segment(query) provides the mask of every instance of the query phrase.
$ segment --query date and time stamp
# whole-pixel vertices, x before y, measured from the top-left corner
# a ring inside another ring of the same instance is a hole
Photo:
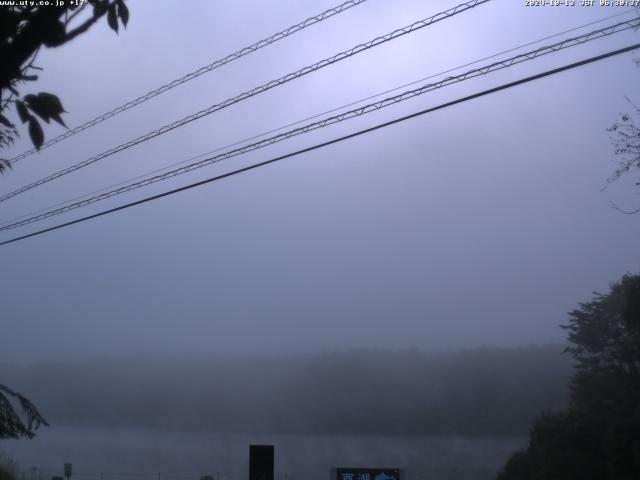
[[[604,7],[640,7],[640,0],[524,0],[524,6],[529,7],[571,7],[575,6],[580,7],[593,7],[597,6]]]
[[[635,7],[640,8],[640,0],[523,0],[524,7],[593,7],[597,6],[604,7]],[[27,6],[63,6],[67,5],[76,6],[82,6],[88,2],[88,0],[8,0],[0,1],[0,5]]]

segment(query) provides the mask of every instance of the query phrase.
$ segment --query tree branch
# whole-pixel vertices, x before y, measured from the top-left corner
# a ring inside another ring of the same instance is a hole
[[[88,4],[83,4],[81,7],[77,8],[75,12],[70,15],[65,21],[65,26],[69,24],[74,18],[75,17],[83,11]]]
[[[34,435],[34,431],[38,429],[40,425],[49,425],[39,412],[33,403],[19,393],[12,390],[5,385],[0,384],[0,427],[0,438],[16,438],[23,437],[32,438]],[[27,423],[25,424],[18,415],[6,396],[8,395],[15,398],[26,416]]]
[[[116,1],[114,1],[109,3],[100,13],[94,15],[88,19],[83,23],[74,29],[66,33],[61,44],[65,43],[69,41],[88,30],[95,22],[107,13],[108,9],[115,5]]]
[[[624,214],[628,215],[632,215],[640,213],[640,208],[633,210],[625,210],[620,207],[612,201],[610,201],[610,206],[616,210]]]

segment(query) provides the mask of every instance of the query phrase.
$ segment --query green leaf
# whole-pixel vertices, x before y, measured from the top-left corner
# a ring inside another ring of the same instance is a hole
[[[93,15],[94,17],[98,17],[105,13],[107,1],[99,0],[90,1],[88,2],[93,5],[94,9],[93,10]]]
[[[129,18],[129,12],[128,8],[125,3],[124,0],[118,0],[117,5],[117,7],[118,15],[121,20],[124,27],[126,28]]]
[[[36,95],[30,94],[24,97],[24,101],[29,108],[31,110],[35,113],[46,122],[49,123],[50,116],[45,106],[43,106]]]
[[[51,115],[51,118],[58,123],[66,128],[68,128],[62,119],[59,114],[55,114]]]
[[[37,96],[39,102],[46,106],[49,112],[59,114],[65,112],[60,100],[57,96],[46,92],[40,92]]]
[[[33,144],[39,150],[44,142],[44,133],[37,119],[32,116],[29,120],[29,134]]]
[[[66,127],[66,125],[60,116],[60,114],[65,112],[65,111],[58,97],[55,95],[45,92],[40,92],[37,96],[37,101],[41,108],[45,111],[49,118],[53,119],[58,123]]]
[[[1,114],[0,115],[0,123],[10,129],[15,129],[15,125],[10,122],[6,117]]]
[[[117,15],[116,6],[115,4],[110,6],[107,13],[107,20],[110,27],[117,33],[118,31],[118,26]]]
[[[66,36],[65,31],[66,28],[64,22],[57,20],[51,20],[44,24],[43,24],[41,33],[42,37],[42,41],[44,45],[50,47],[54,47],[59,46],[66,42],[65,37]]]
[[[55,95],[45,92],[41,92],[36,95],[31,94],[24,97],[25,101],[30,109],[36,113],[41,118],[48,123],[51,118],[60,124],[66,127],[66,125],[60,116],[60,114],[65,112],[65,111],[58,97]]]
[[[21,123],[25,123],[32,117],[29,113],[26,106],[25,105],[22,101],[16,101],[16,109],[20,119],[23,122]]]

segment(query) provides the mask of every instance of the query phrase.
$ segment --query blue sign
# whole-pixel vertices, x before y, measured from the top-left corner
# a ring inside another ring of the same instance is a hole
[[[336,468],[336,480],[400,480],[400,469],[386,468]]]

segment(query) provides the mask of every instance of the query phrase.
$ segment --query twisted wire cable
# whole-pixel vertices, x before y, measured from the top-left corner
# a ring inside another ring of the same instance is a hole
[[[553,34],[520,45],[446,70],[369,96],[304,118],[276,128],[271,129],[197,155],[149,172],[98,189],[52,205],[0,222],[0,228],[5,225],[51,209],[77,201],[114,188],[178,166],[218,152],[265,136],[343,109],[399,90],[454,71],[519,50],[526,47],[599,23],[635,12],[634,10],[629,10],[615,14]]]
[[[618,23],[614,25],[595,30],[580,36],[571,38],[474,69],[456,76],[450,76],[437,82],[426,84],[418,88],[351,110],[288,131],[190,164],[95,196],[12,223],[0,227],[0,232],[16,228],[48,218],[152,184],[262,148],[290,138],[370,113],[443,87],[500,70],[556,52],[638,27],[640,26],[640,19],[635,19]]]
[[[401,117],[321,143],[248,166],[155,195],[63,223],[0,242],[0,246],[6,245],[70,226],[146,203],[242,173],[247,172],[289,158],[303,154],[393,125],[439,110],[443,109],[540,79],[589,64],[601,61],[608,58],[635,50],[640,48],[640,42],[622,48],[549,70],[485,90]]]
[[[153,98],[163,93],[209,72],[292,35],[302,30],[363,3],[368,0],[350,0],[287,28],[271,36],[252,44],[187,74],[107,112],[56,137],[47,141],[39,149],[33,148],[9,160],[9,164],[13,165],[22,159],[94,126],[106,120]]]
[[[376,38],[296,71],[247,91],[235,97],[226,100],[150,132],[62,170],[8,193],[0,196],[0,203],[8,199],[85,167],[105,158],[163,134],[239,102],[323,68],[400,37],[419,30],[440,21],[451,17],[492,0],[471,0],[402,28]]]

